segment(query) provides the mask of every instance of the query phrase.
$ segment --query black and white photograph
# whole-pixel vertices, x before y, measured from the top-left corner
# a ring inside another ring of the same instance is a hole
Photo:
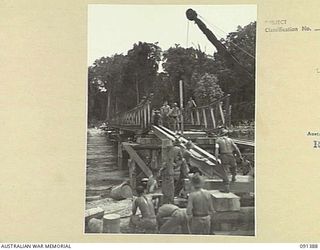
[[[88,74],[87,89],[87,129],[84,228],[84,234],[144,234],[205,235],[213,237],[218,235],[256,237],[255,170],[255,158],[256,70],[256,30],[257,10],[256,5],[130,5],[88,4],[87,55]]]

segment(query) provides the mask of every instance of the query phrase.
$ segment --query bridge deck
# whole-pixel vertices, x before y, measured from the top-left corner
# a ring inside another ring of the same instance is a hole
[[[191,149],[189,149],[190,153],[195,157],[190,157],[190,163],[192,166],[196,166],[202,173],[208,177],[212,178],[213,176],[217,176],[222,179],[225,179],[226,174],[224,170],[217,162],[217,158],[200,147],[196,145]],[[161,139],[166,139],[175,140],[177,137],[175,133],[169,129],[165,127],[161,126],[152,126],[152,128],[155,134]],[[182,143],[186,143],[188,140],[182,136],[178,138],[182,142],[180,146],[186,149],[184,145]]]

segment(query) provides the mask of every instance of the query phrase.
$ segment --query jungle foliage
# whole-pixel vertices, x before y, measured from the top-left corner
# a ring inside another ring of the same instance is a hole
[[[254,120],[255,86],[255,58],[256,22],[253,22],[244,27],[238,26],[236,31],[228,34],[225,40],[220,40],[231,54],[236,57],[247,74],[225,61],[224,56],[218,53],[209,56],[199,48],[183,48],[178,43],[163,52],[157,43],[138,42],[125,54],[116,54],[112,56],[99,58],[88,69],[88,108],[89,120],[104,120],[109,119],[115,114],[132,108],[138,104],[144,96],[154,93],[153,106],[158,109],[165,99],[170,103],[179,101],[179,79],[184,81],[184,94],[185,100],[192,96],[198,105],[206,105],[226,94],[231,94],[232,120]]]

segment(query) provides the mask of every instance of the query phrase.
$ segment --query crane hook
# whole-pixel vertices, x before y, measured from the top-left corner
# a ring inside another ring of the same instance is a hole
[[[197,17],[197,15],[196,11],[192,10],[194,9],[189,8],[186,12],[186,16],[190,21],[194,21]]]

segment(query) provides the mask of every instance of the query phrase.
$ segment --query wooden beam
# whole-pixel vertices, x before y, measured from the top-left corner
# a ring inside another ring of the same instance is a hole
[[[222,167],[219,165],[215,164],[217,160],[216,160],[215,156],[212,155],[195,144],[193,148],[189,150],[196,158],[192,157],[190,158],[190,162],[192,166],[197,166],[202,173],[209,177],[216,175],[222,179],[227,179],[226,174]],[[155,134],[156,135],[161,139],[162,139],[163,144],[167,139],[173,140],[175,139],[174,134],[172,131],[162,126],[158,127],[156,126],[152,126],[153,130]],[[180,141],[186,143],[187,141],[184,137],[180,137]],[[199,160],[198,158],[208,158],[205,160]]]
[[[233,139],[236,144],[243,146],[253,147],[255,146],[255,142],[253,141],[244,140],[238,139]]]
[[[144,125],[143,127],[146,128],[147,126],[147,108],[145,105],[143,108]]]
[[[211,118],[213,123],[213,128],[216,128],[216,123],[214,113],[214,111],[212,107],[210,107]]]
[[[190,111],[191,120],[191,124],[194,125],[195,125],[194,121],[194,117],[193,114],[194,110],[192,108]]]
[[[128,161],[129,176],[130,180],[130,184],[133,189],[137,188],[136,187],[136,162],[132,159],[130,158]]]
[[[149,177],[152,175],[152,172],[140,157],[132,147],[127,143],[123,143],[123,146],[126,151],[127,151],[131,158],[132,159],[133,159],[144,173]]]
[[[130,146],[135,150],[157,150],[161,149],[161,145],[157,144],[142,144],[134,143],[130,143]]]
[[[135,121],[135,125],[139,124],[138,123],[138,120],[137,111],[134,112]]]
[[[238,180],[234,182],[230,182],[230,191],[234,193],[250,193],[250,192],[254,193],[254,181],[238,181]],[[204,188],[210,190],[218,190],[224,187],[222,186],[224,185],[222,181],[213,179],[206,179],[204,183]]]
[[[225,125],[225,118],[223,112],[222,106],[222,102],[220,102],[219,105],[219,109],[222,121],[223,125]]]
[[[151,156],[152,154],[151,161],[151,168],[154,169],[159,169],[158,166],[158,156],[157,158],[158,153],[157,150],[151,150]]]
[[[175,138],[174,134],[171,130],[167,128],[162,126],[158,126],[158,128],[155,126],[153,126],[153,130],[157,136],[161,139],[170,138],[168,139],[174,140]],[[203,156],[216,162],[216,157],[210,154],[206,151],[202,149],[201,148],[200,146],[194,145],[193,149],[191,149],[191,152],[197,156]],[[183,137],[180,137],[180,141],[184,142],[185,144],[188,140]],[[159,136],[163,135],[162,136],[162,137]],[[162,138],[163,137],[165,138]]]
[[[151,114],[150,101],[148,101],[147,104],[147,117],[148,115],[147,128],[151,123]]]
[[[162,165],[166,167],[164,169],[162,172],[162,183],[161,187],[162,187],[163,198],[163,202],[166,203],[173,203],[174,201],[174,179],[173,175],[169,174],[172,172],[173,174],[173,147],[169,145],[172,145],[172,141],[169,139],[163,139],[162,142],[162,150],[161,148],[162,157],[161,155],[162,161]]]
[[[122,163],[123,165],[123,156],[121,143],[119,140],[118,145],[118,159],[117,157],[118,168],[121,169],[123,168]]]
[[[207,127],[207,121],[206,116],[206,112],[205,107],[204,109],[202,109],[203,113],[204,125],[206,129]]]
[[[230,94],[228,94],[225,102],[226,110],[226,126],[229,128],[231,126],[231,122],[230,109]]]
[[[200,117],[199,112],[198,108],[197,110],[196,108],[197,123],[197,125],[201,125]]]

